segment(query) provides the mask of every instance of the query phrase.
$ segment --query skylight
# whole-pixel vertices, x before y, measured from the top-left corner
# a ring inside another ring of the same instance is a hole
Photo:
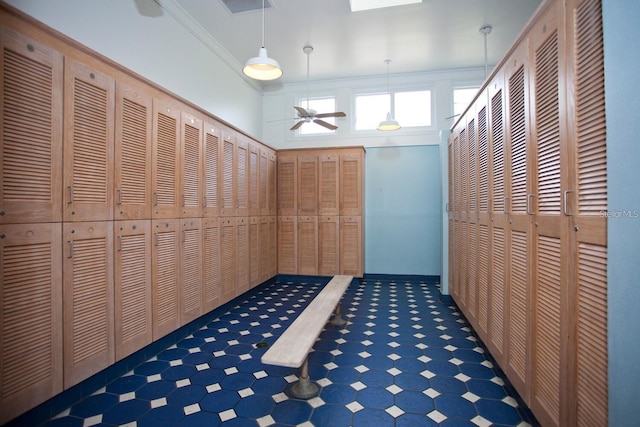
[[[381,8],[406,5],[410,4],[421,3],[423,0],[350,0],[351,11],[354,12],[367,10]]]

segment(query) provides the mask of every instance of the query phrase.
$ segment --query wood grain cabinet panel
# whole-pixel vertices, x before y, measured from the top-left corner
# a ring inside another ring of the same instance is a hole
[[[151,249],[151,220],[128,220],[114,222],[115,247],[114,258],[115,337],[115,354],[116,360],[122,359],[152,342],[153,332],[152,328]]]
[[[180,286],[181,268],[180,219],[160,219],[152,221],[153,238],[152,243],[152,305],[153,339],[156,340],[178,328],[181,320],[181,291]]]
[[[181,248],[180,253],[181,257],[180,261],[181,267],[180,282],[179,286],[181,293],[181,299],[180,303],[181,311],[181,326],[199,317],[203,312],[202,296],[203,290],[203,271],[202,267],[203,241],[203,237],[202,218],[183,218],[181,221]]]
[[[237,163],[236,140],[236,134],[226,128],[223,128],[222,135],[223,139],[222,144],[221,184],[221,203],[220,216],[227,216],[232,217],[236,215],[237,179]]]
[[[263,245],[261,244],[260,223],[260,217],[256,216],[249,217],[248,245],[249,275],[249,280],[250,288],[257,286],[260,282],[261,273],[260,272],[261,265],[260,260],[260,254],[263,249]]]
[[[277,203],[279,216],[288,216],[297,215],[297,199],[298,195],[297,188],[298,183],[297,174],[297,158],[294,154],[285,156],[279,153],[277,160]]]
[[[318,208],[318,160],[317,156],[302,155],[297,157],[297,215],[302,216],[316,216]]]
[[[297,233],[297,274],[304,275],[318,275],[318,253],[319,249],[318,238],[318,220],[317,216],[298,216]]]
[[[65,132],[64,153],[65,221],[92,221],[113,219],[114,155],[115,79],[105,73],[69,57],[65,61],[65,88],[64,111]]]
[[[248,140],[244,137],[238,136],[237,139],[235,156],[236,160],[234,171],[235,178],[236,192],[235,216],[242,217],[247,217],[249,213],[249,145]]]
[[[260,151],[259,147],[252,143],[249,143],[248,164],[248,170],[247,174],[248,184],[248,216],[259,216],[261,213],[261,199],[266,197],[266,182],[264,185],[264,196],[262,190],[262,179],[260,155]]]
[[[214,309],[220,305],[222,291],[221,276],[221,260],[220,256],[221,250],[221,240],[219,218],[204,218],[203,223],[204,242],[203,245],[204,254],[203,259],[203,306],[204,312],[208,312]]]
[[[2,388],[0,399],[0,424],[6,422],[52,397],[63,390],[63,316],[62,231],[62,223],[36,223],[0,225],[0,323],[2,327],[2,338],[0,342],[0,381]]]
[[[64,223],[63,227],[64,249],[64,262],[63,266],[64,288],[63,296],[64,310],[64,383],[66,388],[74,385],[107,367],[115,362],[114,329],[114,291],[113,268],[113,221],[100,221],[98,222],[86,222]]]
[[[319,164],[318,171],[319,176],[318,203],[318,214],[332,216],[339,215],[340,211],[340,163],[338,154],[320,154],[318,160]]]
[[[221,304],[225,303],[236,297],[237,276],[236,272],[237,258],[237,250],[236,246],[237,238],[237,233],[236,218],[229,217],[225,218],[220,218],[221,246],[221,271],[222,293]]]
[[[152,218],[179,218],[181,213],[181,207],[179,202],[180,188],[181,161],[180,126],[181,117],[180,104],[167,98],[154,98],[153,105],[152,163]]]
[[[364,180],[364,149],[359,148],[353,150],[353,153],[340,154],[340,215],[354,216],[358,216],[362,215],[363,206]]]
[[[181,164],[182,168],[181,175],[181,217],[186,218],[198,218],[203,216],[203,149],[203,120],[194,113],[188,113],[183,111],[181,115]]]
[[[151,219],[152,151],[152,133],[153,97],[142,88],[127,84],[116,82],[115,145],[115,196],[114,219]]]
[[[236,225],[236,266],[236,296],[248,291],[250,287],[250,251],[249,230],[250,226],[248,217],[235,217]]]
[[[318,274],[322,276],[331,276],[340,274],[340,225],[339,216],[335,215],[324,215],[319,217],[318,222]]]
[[[63,54],[12,30],[3,28],[0,34],[0,45],[2,49],[3,71],[0,75],[0,145],[0,174],[2,185],[0,193],[0,224],[9,223],[53,222],[62,221],[62,198],[63,133]]]
[[[297,239],[297,228],[298,216],[279,216],[278,219],[277,249],[278,273],[281,274],[297,274],[298,262],[297,258],[298,254]]]
[[[352,275],[356,277],[363,277],[363,260],[362,217],[358,216],[340,216],[340,274]]]
[[[204,208],[203,215],[208,218],[220,216],[220,191],[221,179],[220,175],[221,169],[221,143],[222,139],[220,126],[211,122],[204,123],[204,147],[203,162],[204,169],[203,173],[204,199]]]

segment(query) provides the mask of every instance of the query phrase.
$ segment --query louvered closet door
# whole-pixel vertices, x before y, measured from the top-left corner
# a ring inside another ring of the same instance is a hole
[[[488,337],[490,302],[489,292],[490,270],[490,253],[491,249],[490,230],[490,201],[489,197],[490,191],[490,155],[488,135],[488,120],[487,93],[483,92],[476,102],[477,150],[477,215],[478,232],[477,241],[477,268],[476,272],[477,294],[477,325],[476,330],[485,343]]]
[[[293,155],[289,155],[285,156],[280,154],[277,159],[277,198],[278,214],[281,216],[297,215],[297,158]]]
[[[318,230],[319,251],[318,256],[318,274],[322,276],[331,276],[339,274],[340,268],[340,227],[339,216],[335,215],[324,215],[319,217]]]
[[[181,236],[181,282],[179,286],[181,290],[181,324],[183,325],[195,319],[201,315],[203,311],[202,304],[203,282],[202,258],[203,248],[203,237],[202,218],[186,218],[181,220],[182,225]]]
[[[488,316],[488,337],[485,341],[493,356],[503,369],[506,369],[505,348],[506,308],[507,298],[506,294],[507,286],[506,278],[507,268],[508,241],[506,195],[510,192],[505,186],[509,183],[506,178],[507,168],[506,159],[508,154],[505,137],[504,83],[503,74],[498,72],[488,87],[489,97],[489,103],[490,195],[490,279],[489,295],[490,305]]]
[[[258,199],[259,214],[264,216],[269,215],[269,158],[270,152],[260,147],[259,152],[259,176]]]
[[[340,216],[340,274],[348,275],[352,275],[356,277],[362,277],[364,271],[362,255],[362,218],[359,216]]]
[[[237,188],[236,191],[236,207],[235,216],[246,217],[249,215],[249,145],[246,138],[238,136],[236,147],[236,157],[235,180]]]
[[[259,283],[266,281],[271,277],[270,272],[270,256],[271,258],[270,249],[271,251],[270,242],[269,217],[265,216],[258,217],[259,223],[258,225],[259,229]]]
[[[570,229],[574,258],[570,260],[575,275],[572,279],[571,297],[574,303],[575,335],[571,349],[571,359],[576,361],[575,376],[571,381],[571,400],[576,409],[575,419],[571,418],[568,422],[580,426],[599,426],[608,424],[608,382],[607,321],[607,184],[605,107],[604,102],[604,77],[601,2],[596,0],[576,0],[569,3],[569,34],[576,35],[570,46],[576,46],[570,56],[569,69],[576,87],[569,105],[575,108],[568,114],[575,124],[575,134],[570,135],[573,185],[567,195],[568,205],[565,210],[570,220]],[[638,213],[633,211],[611,212],[615,222],[616,216],[633,217]]]
[[[152,220],[153,239],[152,244],[152,277],[153,337],[154,341],[175,330],[180,326],[180,298],[181,294],[180,283],[181,271],[180,258],[180,223],[179,219]]]
[[[67,389],[114,363],[115,359],[114,348],[114,292],[113,269],[113,221],[102,221],[100,222],[85,222],[65,223],[63,227],[64,253],[63,275],[64,279],[64,325],[63,329],[64,341],[64,384]]]
[[[261,198],[262,176],[260,168],[261,164],[260,159],[260,149],[255,145],[250,143],[249,146],[248,173],[248,189],[249,198],[248,202],[249,210],[248,215],[253,216],[257,216],[261,214],[260,201]],[[264,187],[266,196],[266,182]]]
[[[317,216],[298,216],[298,222],[297,233],[298,265],[297,270],[300,275],[318,275],[318,220]]]
[[[447,170],[448,176],[448,193],[446,209],[448,220],[448,288],[450,295],[454,289],[454,264],[457,260],[454,248],[455,238],[454,240],[455,226],[454,221],[455,215],[454,192],[455,180],[454,167],[452,134],[448,140],[447,149],[447,158],[448,166]]]
[[[275,152],[269,152],[268,157],[268,185],[267,189],[268,199],[268,215],[273,216],[277,215],[278,211],[278,167],[277,169],[278,162],[278,158]]]
[[[297,165],[298,169],[297,176],[297,188],[298,192],[297,205],[298,209],[297,214],[303,216],[313,216],[317,215],[318,193],[318,156],[299,156],[297,160]]]
[[[44,223],[40,224],[22,224],[0,225],[0,324],[2,328],[2,338],[0,342],[0,382],[2,389],[0,396],[0,423],[4,424],[14,417],[43,402],[63,390],[63,331],[62,246],[62,223]]]
[[[220,218],[221,246],[221,271],[222,295],[221,304],[228,302],[236,296],[236,243],[237,239],[236,222],[236,218]]]
[[[460,235],[460,186],[460,165],[459,161],[460,139],[460,128],[455,128],[452,132],[451,138],[450,159],[452,175],[450,183],[453,195],[453,200],[451,204],[451,214],[453,221],[450,233],[453,241],[452,250],[454,258],[451,263],[454,265],[450,281],[450,293],[457,303],[461,305],[460,296],[460,285],[461,267],[463,260],[461,256]]]
[[[64,119],[65,123],[64,164],[65,209],[64,214],[65,221],[113,220],[114,153],[115,81],[111,76],[68,57],[65,63],[65,86]]]
[[[335,154],[322,154],[318,157],[319,165],[319,199],[318,214],[332,216],[339,215],[339,198],[340,194],[339,177],[339,155]]]
[[[506,345],[507,357],[506,371],[510,380],[525,401],[529,402],[529,376],[531,336],[530,331],[530,217],[527,210],[529,189],[530,185],[528,151],[530,127],[527,107],[528,103],[528,73],[526,44],[522,44],[515,51],[505,67],[506,77],[506,114],[507,126],[506,143],[507,147],[508,178],[506,199],[509,227],[508,231],[507,274],[507,341]]]
[[[152,147],[152,123],[153,101],[152,97],[142,89],[124,83],[116,82],[116,106],[115,165],[115,204],[114,219],[151,219]]]
[[[468,133],[465,120],[460,124],[464,127],[459,131],[458,145],[456,154],[458,162],[459,168],[457,169],[459,185],[459,212],[457,232],[457,247],[459,255],[459,260],[457,280],[458,304],[465,313],[468,313],[468,264],[469,245],[468,236],[469,232],[468,217]]]
[[[63,132],[62,111],[63,61],[62,54],[4,27],[0,35],[3,65],[0,80],[1,125],[0,130],[0,176],[2,184],[0,195],[0,223],[56,222],[62,220],[62,186]]]
[[[277,256],[278,274],[298,274],[297,269],[298,264],[297,257],[297,216],[278,216],[277,241]]]
[[[221,242],[219,218],[203,218],[203,225],[204,241],[203,246],[204,253],[203,262],[203,308],[204,312],[208,312],[218,307],[221,303],[222,284],[221,283],[221,260],[220,256],[221,248]]]
[[[250,289],[250,257],[249,234],[249,217],[238,217],[236,220],[236,282],[236,296],[244,293]]]
[[[364,174],[364,149],[352,149],[353,153],[340,154],[340,215],[353,216],[358,216],[362,215],[362,209]]]
[[[129,220],[114,222],[115,244],[115,351],[116,360],[120,360],[152,342],[152,295],[151,282],[152,278],[151,259],[151,220]]]
[[[182,160],[181,183],[181,217],[186,218],[197,218],[203,216],[203,198],[202,194],[203,188],[202,184],[203,180],[203,164],[202,160],[203,154],[203,121],[193,113],[189,113],[183,112],[181,116],[181,140],[182,152],[181,156]]]
[[[221,139],[221,130],[218,125],[207,121],[204,125],[204,175],[203,181],[204,189],[204,206],[203,215],[210,218],[219,216],[220,210],[220,180]]]
[[[152,158],[152,218],[180,218],[179,190],[181,165],[180,146],[180,110],[177,104],[166,98],[154,99],[153,110],[153,135]]]
[[[257,286],[260,282],[260,255],[261,251],[260,232],[260,217],[256,216],[249,217],[249,278],[250,288]]]
[[[477,213],[478,181],[477,167],[478,160],[477,129],[475,113],[475,109],[473,106],[468,111],[467,128],[466,132],[467,138],[467,144],[466,149],[462,151],[463,157],[463,165],[466,165],[467,175],[467,195],[466,199],[467,203],[467,222],[466,220],[467,231],[465,241],[467,245],[466,252],[467,265],[466,266],[466,285],[467,289],[466,306],[466,314],[470,321],[477,325],[478,281],[478,259],[479,255],[478,240],[478,211]]]
[[[532,257],[532,334],[533,342],[531,357],[532,380],[531,407],[539,421],[545,425],[566,425],[568,406],[566,389],[561,388],[567,383],[563,379],[567,373],[567,337],[569,332],[567,302],[568,265],[567,222],[562,210],[561,188],[567,188],[567,167],[560,167],[567,164],[566,128],[560,120],[561,110],[566,104],[560,94],[560,53],[564,44],[564,37],[558,30],[557,16],[562,16],[562,6],[559,2],[549,8],[532,30],[530,38],[533,70],[530,83],[532,114],[532,192],[527,205],[534,218]]]
[[[221,184],[221,203],[220,216],[231,217],[236,214],[236,147],[236,134],[224,128],[222,133],[223,139],[222,145]]]
[[[273,277],[278,274],[278,262],[279,258],[278,249],[278,217],[274,216],[270,216],[268,219],[269,225],[269,277]]]

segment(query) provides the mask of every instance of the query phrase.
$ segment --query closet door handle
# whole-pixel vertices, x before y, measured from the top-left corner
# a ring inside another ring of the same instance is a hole
[[[118,249],[117,249],[118,251],[122,251],[122,237],[120,236],[119,235],[117,239],[118,241]]]
[[[510,199],[510,197],[504,197],[503,200],[503,213],[507,214],[510,213],[508,209],[507,208],[508,203],[507,203]]]
[[[566,216],[574,216],[574,212],[568,212],[568,194],[570,193],[574,193],[574,190],[565,190],[563,193],[563,214]]]
[[[68,241],[69,254],[67,258],[69,259],[73,258],[73,245],[72,241]]]
[[[122,191],[121,189],[117,189],[117,205],[122,205]]]
[[[68,204],[72,204],[73,202],[73,188],[72,186],[68,186],[69,199]]]
[[[535,215],[534,214],[531,209],[531,200],[534,196],[535,198],[535,194],[528,194],[527,197],[527,214],[531,215]]]

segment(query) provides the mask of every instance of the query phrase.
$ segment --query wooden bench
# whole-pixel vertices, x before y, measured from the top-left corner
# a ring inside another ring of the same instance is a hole
[[[308,356],[314,344],[332,313],[336,313],[331,324],[342,325],[346,323],[340,316],[340,300],[353,279],[353,276],[339,275],[333,277],[329,282],[296,319],[281,335],[261,358],[261,363],[285,367],[300,368],[299,380],[291,388],[291,394],[297,398],[308,399],[317,395],[319,391],[319,386],[309,380],[308,369]]]

